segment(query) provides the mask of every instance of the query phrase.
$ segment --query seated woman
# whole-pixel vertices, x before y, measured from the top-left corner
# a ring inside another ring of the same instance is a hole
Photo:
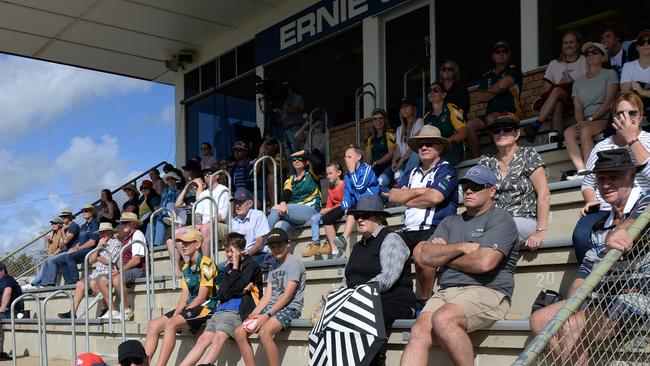
[[[180,193],[177,186],[181,178],[173,170],[163,176],[166,186],[162,192],[160,206],[175,212],[178,222],[186,223],[186,213],[184,209],[176,207],[176,201]],[[171,219],[168,215],[168,213],[164,213],[163,217],[163,221],[169,225],[172,225]]]
[[[292,156],[291,160],[295,173],[285,181],[279,204],[272,208],[268,218],[270,228],[278,227],[283,229],[287,232],[296,226],[302,225],[308,222],[321,208],[321,194],[318,180],[309,170],[309,162],[302,156]]]
[[[544,163],[533,147],[521,147],[516,144],[520,134],[520,125],[514,114],[499,116],[495,121],[488,125],[488,129],[492,136],[497,149],[496,155],[480,157],[478,164],[486,166],[494,172],[497,178],[495,205],[512,215],[519,233],[519,240],[525,243],[526,248],[534,250],[540,246],[546,234],[550,205],[550,193],[544,169]]]
[[[46,259],[62,252],[65,248],[65,233],[63,220],[59,217],[55,217],[50,221],[52,233],[46,238],[47,248],[47,252]],[[23,289],[28,289],[35,288],[41,284],[43,273],[43,267],[41,266],[38,270],[36,275],[30,285],[24,287]]]
[[[396,319],[414,319],[416,300],[413,291],[413,282],[411,278],[411,268],[410,251],[399,235],[389,230],[386,226],[386,217],[390,214],[383,210],[382,200],[377,195],[365,195],[360,198],[355,209],[349,210],[348,214],[357,221],[357,230],[363,237],[360,242],[354,245],[346,266],[342,286],[350,288],[373,281],[378,284],[381,298],[384,322],[387,332]],[[375,360],[385,358],[385,355],[380,353]]]
[[[439,73],[440,77],[440,81],[445,91],[446,89],[445,103],[450,103],[456,105],[463,113],[463,117],[465,118],[470,108],[470,97],[467,88],[460,78],[460,72],[458,64],[453,60],[449,59],[442,62]]]
[[[551,127],[555,136],[561,137],[563,130],[563,115],[565,111],[573,108],[571,97],[571,92],[574,80],[584,77],[587,69],[585,56],[580,54],[582,43],[582,36],[577,30],[569,30],[562,35],[562,43],[560,55],[549,62],[544,75],[543,93],[533,104],[532,109],[539,112],[538,119],[534,122],[523,127],[526,134],[526,139],[530,142],[534,141],[538,131],[545,121],[551,118]]]
[[[126,193],[128,200],[123,204],[122,208],[122,212],[129,212],[138,214],[139,210],[139,192],[134,184],[128,184],[121,189]]]
[[[605,130],[609,114],[609,110],[618,90],[618,76],[614,70],[603,68],[603,64],[607,61],[607,52],[604,46],[599,43],[588,42],[583,45],[582,51],[586,58],[587,70],[585,77],[577,79],[572,86],[572,94],[576,124],[567,128],[564,132],[564,138],[567,152],[578,173],[585,171],[585,163],[594,145],[592,138]],[[570,180],[581,177],[577,174],[566,178]]]
[[[385,110],[379,108],[374,110],[371,115],[373,125],[371,134],[366,141],[366,161],[372,168],[375,174],[378,178],[379,185],[385,187],[389,187],[393,180],[393,173],[391,167],[391,158],[393,157],[396,146],[395,133],[390,127]]]
[[[417,108],[414,100],[409,98],[402,98],[400,105],[400,118],[401,124],[396,131],[396,147],[391,167],[394,173],[394,180],[398,182],[406,172],[418,165],[419,160],[416,154],[408,147],[408,140],[418,134],[423,126],[423,120],[419,118]]]
[[[432,125],[436,127],[440,130],[442,137],[444,137],[450,142],[452,147],[450,151],[441,157],[454,165],[462,161],[464,153],[464,141],[467,135],[467,130],[465,120],[463,116],[463,111],[459,109],[456,105],[446,102],[447,93],[445,88],[441,82],[433,82],[430,86],[428,94],[428,99],[431,104],[431,109],[424,117],[424,125]]]
[[[100,203],[97,214],[97,218],[99,219],[100,223],[107,222],[111,223],[115,227],[119,221],[119,219],[121,214],[117,204],[113,199],[111,191],[108,189],[103,189],[101,192]]]
[[[161,195],[163,190],[165,186],[164,182],[160,175],[160,173],[157,168],[151,168],[149,172],[149,177],[150,179],[153,183],[153,187],[154,191],[160,195]]]
[[[215,166],[218,162],[216,158],[212,155],[213,149],[211,144],[207,142],[202,142],[200,148],[204,158],[199,158],[200,168],[204,169]]]
[[[139,202],[139,219],[143,222],[141,227],[145,233],[147,240],[149,240],[151,233],[151,227],[149,224],[151,220],[151,214],[160,207],[161,199],[160,195],[154,190],[152,181],[148,180],[144,180],[141,184],[140,189],[142,193]],[[165,227],[162,219],[162,215],[156,215],[153,219],[154,241],[148,244],[155,246],[159,246],[164,244]]]

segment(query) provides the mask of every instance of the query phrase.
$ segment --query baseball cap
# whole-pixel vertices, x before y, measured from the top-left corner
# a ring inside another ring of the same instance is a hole
[[[234,150],[238,149],[248,151],[248,147],[246,145],[243,141],[236,141],[232,148],[232,150]]]
[[[125,364],[122,361],[136,358],[144,360],[147,357],[143,346],[140,341],[134,340],[128,340],[118,345],[118,360],[121,364]]]
[[[415,100],[411,98],[405,97],[406,98],[402,98],[400,102],[400,105],[411,105],[416,106]]]
[[[75,362],[75,366],[107,366],[107,365],[101,357],[95,354],[91,353],[84,353],[79,355],[78,355]]]
[[[372,111],[371,116],[374,116],[376,114],[380,114],[384,116],[384,117],[387,116],[387,115],[386,111],[382,108],[377,108]]]
[[[241,187],[235,191],[233,198],[231,198],[231,201],[241,201],[252,200],[253,196],[251,192],[248,189]]]
[[[267,244],[280,243],[284,243],[288,242],[289,239],[287,233],[283,229],[279,228],[274,228],[268,233],[267,238]]]
[[[465,174],[462,179],[459,180],[459,183],[463,184],[463,181],[468,180],[478,184],[488,184],[494,186],[496,185],[497,181],[496,177],[490,168],[482,165],[476,165],[469,169]]]
[[[152,188],[153,186],[153,182],[150,180],[143,180],[140,185],[140,189],[144,188],[142,187]]]
[[[493,47],[493,50],[504,49],[511,51],[511,49],[510,44],[503,40],[500,40],[496,42]]]
[[[203,237],[201,233],[196,229],[190,227],[186,227],[183,231],[182,235],[176,237],[176,241],[191,242],[197,241],[201,242],[203,241]]]

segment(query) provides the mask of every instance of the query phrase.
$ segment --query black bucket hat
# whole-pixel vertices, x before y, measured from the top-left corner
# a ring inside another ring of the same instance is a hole
[[[606,150],[597,152],[597,159],[592,170],[583,172],[580,174],[594,174],[598,172],[609,171],[622,171],[634,169],[638,171],[644,166],[637,166],[633,163],[629,151],[623,148],[618,148],[620,149]]]

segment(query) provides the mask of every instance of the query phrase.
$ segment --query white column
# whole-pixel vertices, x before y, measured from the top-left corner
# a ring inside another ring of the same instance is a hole
[[[438,80],[439,76],[437,75],[436,52],[436,34],[435,11],[435,0],[429,0],[429,21],[430,29],[429,33],[430,55],[430,81]]]
[[[258,127],[259,127],[262,137],[264,136],[264,132],[265,118],[264,113],[260,110],[259,105],[259,104],[256,99],[256,122]],[[262,66],[257,66],[255,69],[255,74],[261,78],[264,79],[264,67]],[[257,94],[256,97],[257,99]]]
[[[539,67],[539,38],[538,15],[538,0],[520,0],[521,53],[521,68],[523,72]]]
[[[383,81],[382,74],[384,69],[381,51],[381,45],[380,22],[377,16],[372,16],[364,19],[362,23],[363,53],[363,83],[373,83],[377,89],[377,107],[385,108]],[[364,97],[364,117],[368,117],[373,109],[373,104],[370,96]]]
[[[180,73],[176,73],[175,84],[175,130],[176,147],[175,158],[175,165],[180,166],[185,164],[187,158],[186,151],[187,146],[186,145],[186,105],[181,105],[180,101],[184,99],[184,74]]]

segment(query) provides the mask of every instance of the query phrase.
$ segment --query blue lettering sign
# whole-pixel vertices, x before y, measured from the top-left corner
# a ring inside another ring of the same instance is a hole
[[[405,0],[323,0],[318,3],[307,8],[300,12],[257,34],[255,39],[256,51],[256,65],[262,65],[282,56],[359,22],[366,17],[373,15],[400,3]]]

